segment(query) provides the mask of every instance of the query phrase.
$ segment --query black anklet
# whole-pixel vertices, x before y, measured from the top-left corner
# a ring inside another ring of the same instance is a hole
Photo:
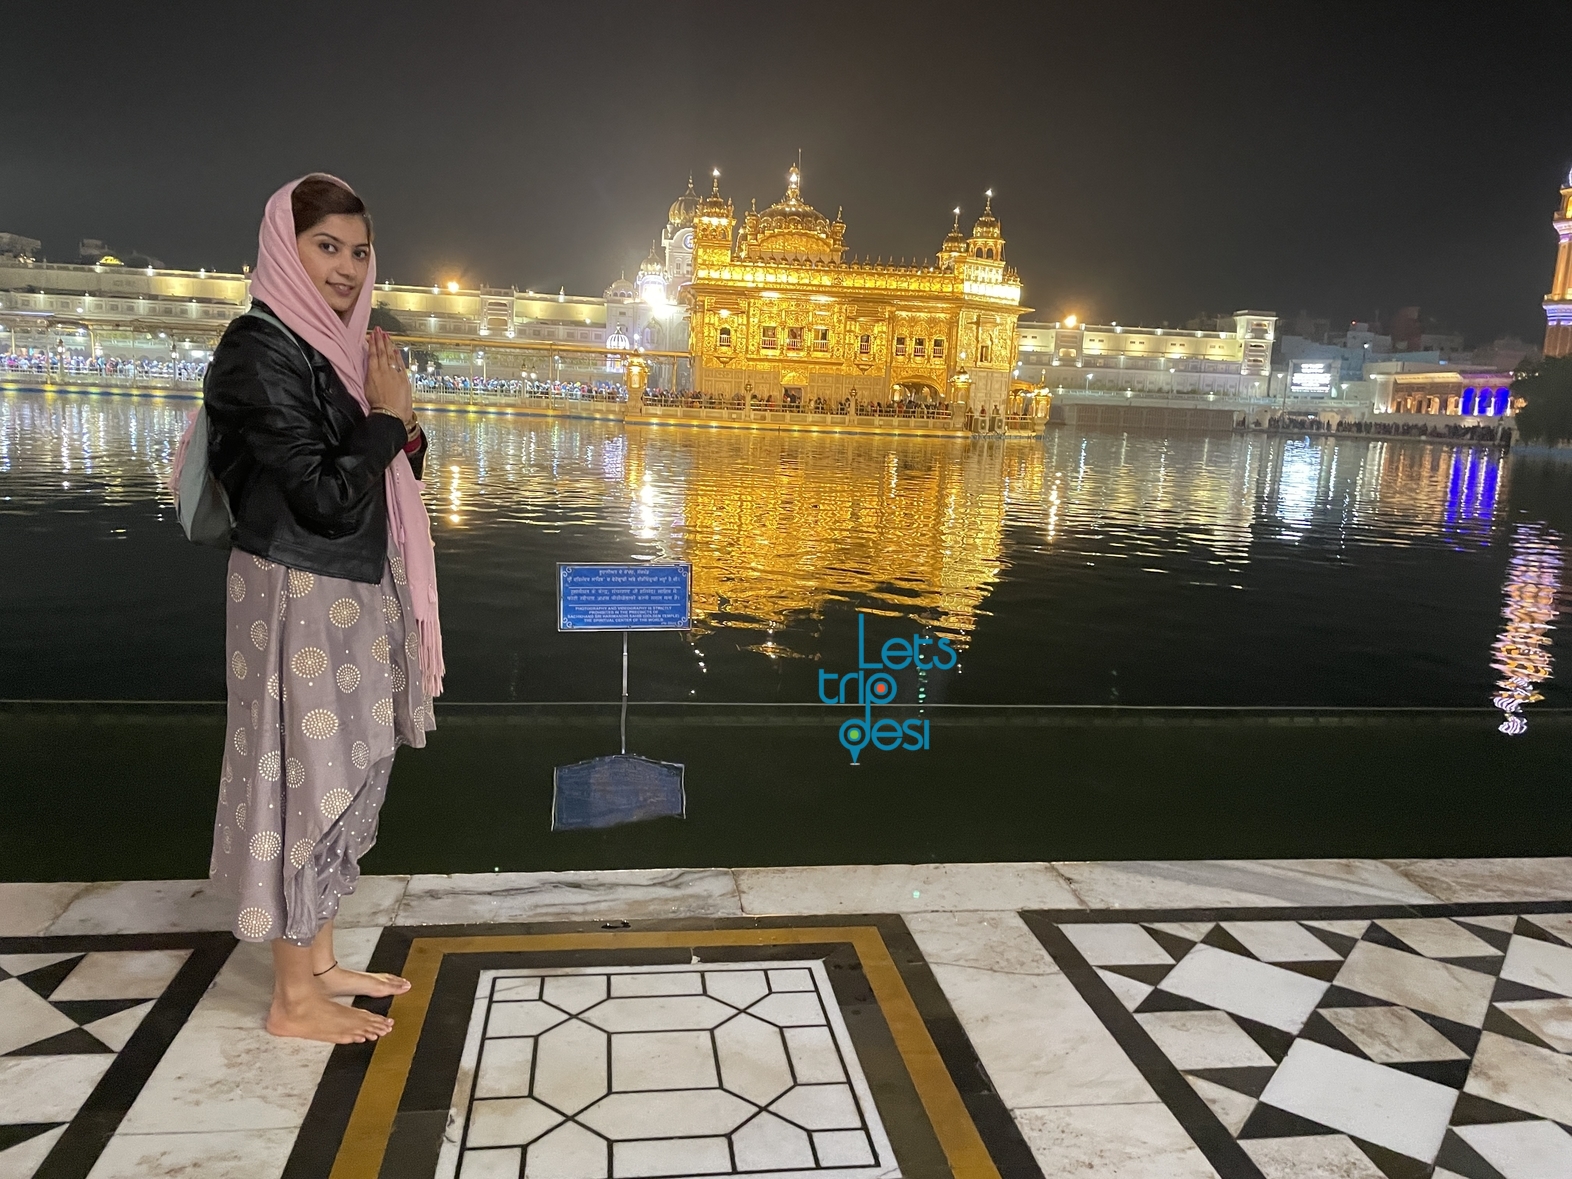
[[[322,971],[313,973],[313,977],[320,977],[324,975],[337,967],[338,965],[336,959],[330,966]]]

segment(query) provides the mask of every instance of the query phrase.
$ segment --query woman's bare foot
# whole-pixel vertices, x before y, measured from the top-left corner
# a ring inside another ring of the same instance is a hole
[[[393,1020],[375,1013],[336,1003],[325,994],[320,992],[287,1003],[275,995],[265,1026],[268,1032],[276,1036],[302,1038],[340,1044],[373,1041],[389,1033],[393,1027]]]
[[[407,980],[393,974],[354,971],[335,964],[331,969],[316,978],[326,994],[335,997],[355,996],[376,997],[387,997],[401,994],[409,990],[411,985]]]

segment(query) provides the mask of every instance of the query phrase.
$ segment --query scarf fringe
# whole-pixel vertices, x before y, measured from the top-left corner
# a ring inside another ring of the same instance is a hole
[[[429,620],[417,618],[420,640],[420,657],[422,680],[426,693],[434,699],[442,694],[445,669],[443,658],[440,628],[435,619]]]

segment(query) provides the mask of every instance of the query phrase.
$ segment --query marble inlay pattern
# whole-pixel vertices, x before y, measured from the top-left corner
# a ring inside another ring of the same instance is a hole
[[[24,1179],[43,1168],[50,1174],[83,1174],[103,1149],[126,1107],[167,1047],[173,1033],[168,1016],[177,1023],[196,1001],[229,948],[208,934],[184,946],[124,948],[124,939],[10,939],[0,943],[0,1178]],[[165,1009],[166,1018],[148,1020],[155,1008]]]
[[[1451,912],[1421,916],[1410,910],[1403,915],[1294,914],[1297,920],[1228,919],[1229,913],[1144,914],[1127,922],[1054,921],[1054,914],[1029,914],[1028,922],[1222,1175],[1331,1175],[1394,1179],[1452,1175],[1468,1179],[1519,1179],[1564,1174],[1572,1149],[1572,924],[1567,913]]]
[[[437,1179],[498,1175],[633,1176],[807,1174],[863,1179],[898,1176],[897,1164],[820,960],[665,966],[509,969],[481,972]]]

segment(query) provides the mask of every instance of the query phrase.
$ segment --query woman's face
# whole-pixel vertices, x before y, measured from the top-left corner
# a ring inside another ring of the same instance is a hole
[[[332,309],[342,317],[347,316],[355,304],[368,272],[371,246],[364,219],[357,215],[337,214],[329,216],[297,237],[298,254],[308,276]]]

